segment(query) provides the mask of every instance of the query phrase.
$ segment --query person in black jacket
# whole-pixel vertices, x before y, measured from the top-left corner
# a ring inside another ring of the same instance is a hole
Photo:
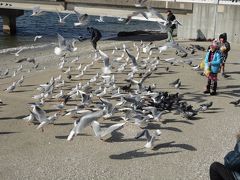
[[[237,142],[233,151],[231,151],[225,156],[224,161],[224,165],[218,162],[215,162],[211,164],[210,169],[210,180],[240,180],[240,137],[238,134],[237,138]]]
[[[94,49],[97,50],[97,42],[101,39],[102,35],[100,31],[98,29],[91,27],[87,27],[88,32],[91,34],[91,42]]]
[[[230,49],[230,44],[227,40],[227,33],[222,33],[224,34],[220,34],[219,38],[220,44],[220,48],[222,56],[222,64],[221,68],[222,72],[222,76],[226,77],[225,76],[225,63],[226,61],[228,56],[228,52],[229,52],[231,48]]]
[[[176,30],[176,25],[174,24],[172,24],[169,29],[168,33],[168,37],[167,42],[173,41],[173,32],[175,28]],[[171,10],[167,10],[166,14],[167,12],[167,18],[168,24],[171,24],[176,18],[174,14],[173,14]]]

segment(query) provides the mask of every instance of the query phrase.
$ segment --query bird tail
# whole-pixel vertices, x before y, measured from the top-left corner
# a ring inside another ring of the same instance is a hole
[[[111,71],[109,67],[103,67],[102,70],[104,74],[111,74]]]

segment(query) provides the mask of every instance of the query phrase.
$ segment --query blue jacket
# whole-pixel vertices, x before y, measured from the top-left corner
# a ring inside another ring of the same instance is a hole
[[[236,180],[240,180],[240,141],[238,141],[233,151],[230,152],[225,156],[224,161],[224,166],[229,169],[233,172],[233,176],[234,176]]]
[[[210,69],[211,67],[211,72],[214,73],[218,73],[220,68],[220,66],[222,62],[221,53],[218,51],[217,50],[214,54],[213,60],[211,61],[211,65]],[[209,61],[208,61],[210,53],[210,50],[209,50],[206,55],[205,60],[205,69],[208,69],[209,65],[208,66]]]

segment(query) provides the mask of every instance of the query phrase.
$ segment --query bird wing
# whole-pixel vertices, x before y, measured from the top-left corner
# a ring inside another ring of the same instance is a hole
[[[92,127],[96,137],[100,137],[101,135],[101,129],[100,125],[97,121],[93,121],[91,124]]]
[[[37,6],[33,7],[33,8],[32,12],[33,10],[33,14],[35,14],[39,12],[40,10],[40,6]]]
[[[66,41],[63,36],[59,35],[61,34],[56,34],[58,35],[58,39],[59,47],[67,46],[66,45]]]
[[[56,8],[56,12],[59,18],[60,21],[61,17],[59,12]]]
[[[129,57],[131,59],[134,66],[138,66],[137,61],[136,63],[136,59],[133,55],[132,56],[126,48],[125,51]]]
[[[154,15],[163,20],[166,21],[165,17],[159,13],[159,12],[152,8],[153,7],[148,6],[147,8],[149,12],[153,15]]]
[[[140,85],[141,84],[152,74],[152,71],[147,71],[143,76],[140,81]]]
[[[20,63],[28,60],[26,59],[28,58],[23,58],[18,60],[17,59],[16,63]]]
[[[69,16],[72,14],[70,13],[66,15],[62,18],[64,20]]]
[[[74,11],[78,19],[79,22],[80,20],[81,14],[77,11],[74,9]]]
[[[110,65],[109,60],[109,56],[102,51],[100,49],[99,52],[104,61],[104,65],[105,67],[109,67]]]
[[[122,127],[126,122],[122,123],[119,123],[112,125],[103,131],[101,133],[101,137],[103,137],[109,134],[118,129]]]

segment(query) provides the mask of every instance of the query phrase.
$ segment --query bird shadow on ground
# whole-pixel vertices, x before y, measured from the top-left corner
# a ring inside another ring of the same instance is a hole
[[[176,74],[180,72],[173,71],[169,71],[167,72],[163,72],[153,73],[157,75],[158,75],[158,79],[159,77],[159,75],[165,75],[172,74]]]
[[[14,93],[27,92],[34,91],[32,90],[17,90],[13,91]]]
[[[60,139],[67,140],[68,136],[69,135],[64,135],[62,136],[55,136],[56,139]],[[84,134],[80,134],[78,135],[76,136],[90,136],[92,135]]]
[[[161,127],[158,129],[165,130],[166,130],[178,132],[182,132],[182,130],[178,128],[172,127]]]
[[[0,120],[11,120],[18,119],[16,120],[21,119],[27,116],[25,115],[20,115],[22,116],[10,117],[1,117]]]
[[[182,151],[176,151],[162,152],[158,152],[150,153],[146,151],[138,151],[140,150],[144,150],[144,148],[140,148],[135,150],[125,152],[123,153],[110,155],[109,157],[110,159],[121,160],[127,160],[131,159],[147,157],[159,155],[171,154],[180,152]]]
[[[222,97],[226,97],[230,98],[235,97],[240,97],[240,89],[238,90],[234,90],[226,91],[222,91],[218,92],[218,96]],[[224,95],[221,95],[222,94]]]
[[[170,148],[174,147],[175,148],[179,148],[191,151],[197,151],[197,150],[194,146],[187,144],[175,144],[175,141],[171,141],[171,142],[164,143],[156,145],[153,150],[158,150],[162,148]]]
[[[207,96],[204,96],[204,94],[200,94],[195,92],[187,92],[182,94],[184,97],[181,99],[184,100],[191,101],[201,103],[207,101],[203,98]]]
[[[74,123],[56,123],[53,125],[60,126],[72,125]]]
[[[166,120],[162,121],[163,124],[172,123],[182,123],[189,124],[193,125],[193,123],[186,120],[182,120],[170,119],[164,119]]]
[[[38,85],[34,85],[28,84],[30,85],[23,85],[20,87],[31,87],[36,86]]]
[[[195,117],[191,117],[191,118],[187,120],[189,120],[192,121],[190,120],[195,121],[203,119],[202,117],[199,117],[193,116]]]
[[[59,109],[49,109],[44,111],[47,113],[49,113],[59,111]]]
[[[240,71],[234,71],[232,72],[227,72],[227,74],[240,74]]]
[[[117,121],[122,120],[122,117],[120,116],[113,116],[108,119],[111,119],[111,121]]]
[[[200,113],[217,113],[224,112],[223,108],[211,108],[208,110]]]
[[[240,85],[229,85],[225,86],[221,86],[217,88],[219,89],[236,89],[234,88],[240,89]]]
[[[0,132],[0,135],[13,134],[18,133],[20,132]]]

